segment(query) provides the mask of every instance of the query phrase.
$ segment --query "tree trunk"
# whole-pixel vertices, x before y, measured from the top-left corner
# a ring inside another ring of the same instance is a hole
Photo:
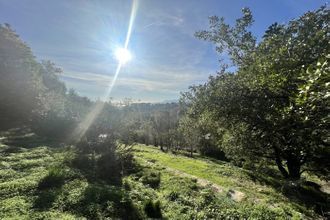
[[[287,166],[289,173],[288,171],[289,175],[289,178],[293,180],[297,180],[300,179],[301,174],[300,171],[301,167],[301,163],[300,163],[299,159],[295,158],[289,158],[287,161]]]
[[[282,161],[278,155],[276,155],[276,159],[275,160],[279,170],[283,176],[285,178],[289,178],[289,174],[285,168],[283,166]]]
[[[281,157],[278,151],[278,150],[275,149],[275,161],[277,165],[279,170],[283,176],[283,177],[287,179],[296,180],[300,179],[301,174],[300,170],[301,168],[301,164],[299,158],[297,158],[293,155],[292,154],[289,156],[284,158],[287,162],[286,167],[288,168],[286,169],[284,168]]]
[[[272,148],[274,149],[275,157],[275,161],[279,170],[280,171],[284,178],[288,178],[289,177],[289,173],[287,171],[283,166],[281,157],[279,152],[277,148]]]

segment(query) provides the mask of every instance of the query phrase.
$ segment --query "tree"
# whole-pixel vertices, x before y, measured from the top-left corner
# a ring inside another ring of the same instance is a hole
[[[88,110],[91,104],[87,98],[81,97],[71,91],[68,94],[64,83],[59,80],[59,75],[62,71],[55,64],[49,61],[38,62],[30,49],[11,28],[9,24],[0,25],[0,121],[1,129],[7,129],[15,127],[29,127],[36,133],[42,136],[61,139],[70,133],[75,125],[83,116]]]
[[[330,117],[329,113],[330,99],[330,68],[329,61],[330,57],[329,55],[324,59],[320,59],[317,64],[309,67],[306,72],[302,74],[301,79],[304,83],[299,88],[299,94],[296,99],[297,110],[299,108],[298,114],[303,122],[303,126],[310,137],[305,141],[309,141],[308,145],[317,146],[317,148],[312,148],[309,156],[314,159],[310,159],[311,163],[306,169],[308,170],[312,170],[321,176],[325,176],[328,180],[330,177],[330,150],[329,145],[330,137],[329,133]]]
[[[21,41],[19,37],[8,24],[0,25],[0,114],[0,121],[1,127],[7,129],[16,126],[26,125],[30,123],[33,115],[41,106],[39,98],[43,89],[42,80],[39,76],[40,67],[34,57],[30,48],[25,43]]]
[[[307,98],[303,98],[302,94],[306,93],[306,88],[310,88],[311,73],[308,69],[316,66],[319,59],[325,59],[330,51],[329,40],[329,26],[330,20],[329,9],[322,7],[314,12],[309,12],[285,25],[274,24],[269,27],[261,41],[256,44],[256,39],[248,29],[253,22],[252,14],[249,9],[242,9],[243,17],[236,20],[236,24],[232,27],[224,22],[224,18],[210,17],[210,30],[197,32],[196,36],[204,40],[210,41],[216,44],[217,51],[221,53],[225,52],[230,56],[231,60],[237,71],[233,73],[226,72],[225,68],[214,77],[210,77],[209,81],[204,85],[191,87],[186,97],[189,103],[190,118],[200,118],[207,115],[217,122],[218,137],[222,137],[220,142],[224,151],[230,156],[235,157],[239,156],[247,158],[258,157],[272,158],[285,178],[299,179],[302,171],[302,166],[308,167],[315,163],[325,153],[329,159],[329,139],[325,134],[329,124],[327,117],[329,111],[326,99],[328,76],[328,68],[322,68],[323,78],[314,83],[314,88],[323,88],[322,92],[318,99],[312,98],[316,92],[308,93]],[[306,117],[312,119],[306,121]]]

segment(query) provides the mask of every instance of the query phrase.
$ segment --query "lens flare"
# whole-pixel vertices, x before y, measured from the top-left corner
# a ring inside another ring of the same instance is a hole
[[[109,99],[111,92],[114,86],[120,72],[121,68],[124,63],[129,61],[131,59],[131,55],[127,48],[129,43],[132,31],[138,5],[138,0],[133,0],[132,3],[131,15],[130,16],[129,24],[126,36],[124,47],[119,49],[115,52],[116,58],[117,56],[118,64],[115,73],[111,82],[106,92],[103,97],[103,100],[105,101]],[[104,107],[105,103],[101,101],[102,102],[96,102],[95,106],[93,108],[87,115],[78,125],[73,132],[73,133],[70,139],[73,142],[78,142],[84,135],[89,128],[93,123],[98,115],[100,114]]]

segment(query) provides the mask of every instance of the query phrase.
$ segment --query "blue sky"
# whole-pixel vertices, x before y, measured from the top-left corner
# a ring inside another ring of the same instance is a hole
[[[316,0],[188,0],[138,0],[138,7],[128,48],[133,55],[133,59],[123,67],[110,96],[116,100],[120,100],[126,97],[147,102],[158,102],[178,99],[181,91],[186,91],[190,85],[204,83],[210,74],[215,74],[219,66],[219,57],[215,52],[212,44],[198,40],[194,36],[195,31],[207,29],[209,16],[216,15],[225,17],[227,22],[232,23],[240,16],[241,8],[248,7],[252,10],[255,21],[252,30],[256,36],[260,37],[268,26],[275,22],[284,23],[301,15],[308,10],[313,10],[328,2]],[[54,62],[63,69],[62,79],[69,88],[73,88],[79,93],[94,99],[98,97],[102,97],[113,78],[117,63],[113,55],[115,48],[123,46],[127,31],[132,4],[132,0],[106,0],[102,1],[90,0],[0,0],[0,23],[9,23],[31,48],[38,59],[47,59]]]

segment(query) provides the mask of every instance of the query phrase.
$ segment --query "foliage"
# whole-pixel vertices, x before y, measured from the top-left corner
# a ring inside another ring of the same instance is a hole
[[[287,218],[290,216],[300,219],[309,216],[313,216],[311,209],[320,214],[324,213],[328,210],[326,201],[329,196],[317,188],[308,187],[308,181],[294,182],[287,182],[279,178],[280,174],[275,168],[262,166],[258,167],[251,171],[236,167],[230,163],[202,158],[192,158],[184,156],[164,153],[155,148],[139,145],[134,147],[138,162],[146,167],[137,174],[138,178],[142,182],[141,175],[148,177],[151,169],[155,171],[161,171],[162,177],[160,186],[154,190],[160,191],[162,208],[162,213],[169,218],[174,218],[178,216],[189,219],[198,213],[207,218],[248,218],[253,215],[255,219],[262,219]],[[228,197],[228,192],[239,191],[245,194],[245,199],[239,202],[235,202],[232,198]],[[203,190],[200,183],[206,180],[221,187],[221,190],[217,191],[212,187]],[[155,196],[148,193],[146,196],[156,201]],[[131,190],[138,187],[134,185]],[[142,191],[141,187],[136,189]]]
[[[134,146],[134,152],[139,168],[139,172],[133,172],[123,177],[124,186],[114,186],[97,177],[91,180],[85,171],[72,166],[68,159],[76,157],[73,149],[65,148],[31,147],[10,153],[5,149],[9,147],[2,145],[0,149],[1,153],[0,172],[0,218],[38,219],[47,218],[75,219],[80,218],[96,219],[105,218],[118,218],[145,219],[152,214],[146,212],[145,205],[151,200],[156,213],[161,213],[162,217],[171,219],[176,218],[184,219],[201,218],[215,219],[228,218],[251,218],[255,219],[294,218],[299,219],[319,217],[316,213],[295,201],[292,196],[296,189],[284,188],[291,193],[292,201],[287,199],[279,192],[264,184],[260,178],[253,181],[252,177],[245,172],[252,174],[257,173],[243,170],[228,163],[199,158],[192,158],[162,152],[155,147]],[[247,199],[237,203],[227,196],[227,189],[241,191],[247,194]],[[216,192],[209,186],[201,186],[196,178],[208,179],[224,188],[224,192]],[[161,172],[161,180],[158,187],[154,188],[142,182],[152,176],[157,176]],[[52,181],[48,181],[49,185],[41,189],[39,187],[49,176],[56,176],[50,179],[60,179],[61,184],[56,184]],[[280,180],[276,177],[270,177],[262,172],[258,172],[262,177],[271,179],[269,184]],[[194,175],[194,178],[179,175],[184,172]],[[175,169],[181,171],[180,173],[172,171]],[[258,200],[258,205],[252,202]],[[307,195],[306,191],[300,191]],[[158,200],[160,205],[155,204]],[[310,202],[314,205],[318,203]]]
[[[329,54],[326,59],[320,59],[316,65],[311,65],[302,75],[300,79],[305,82],[299,87],[299,94],[296,98],[296,102],[299,116],[303,119],[303,124],[309,135],[309,145],[314,145],[319,146],[311,150],[309,157],[311,157],[311,164],[307,169],[312,169],[315,173],[328,179],[330,178],[329,174],[330,160],[329,158],[330,152],[329,144],[330,138],[328,131],[328,127],[330,123],[329,109],[330,103],[330,94],[329,90],[330,84],[330,77]]]
[[[284,181],[279,175],[296,180],[307,170],[325,179],[329,178],[330,157],[329,146],[329,30],[329,8],[322,7],[284,25],[272,24],[258,42],[249,29],[253,22],[252,12],[246,8],[242,9],[243,17],[236,20],[234,27],[226,24],[224,18],[210,17],[210,30],[195,33],[197,37],[215,43],[218,53],[227,53],[231,59],[231,64],[223,64],[219,73],[203,85],[192,86],[188,92],[182,94],[181,105],[174,103],[162,104],[132,103],[127,99],[124,106],[117,106],[109,101],[91,101],[66,88],[59,78],[62,70],[50,61],[37,61],[31,50],[7,24],[0,26],[0,130],[16,127],[26,128],[35,133],[22,135],[10,140],[10,129],[0,140],[0,218],[27,219],[75,219],[79,218],[98,219],[124,218],[129,219],[159,218],[202,219],[287,219],[315,218],[327,211],[328,195],[320,191],[318,184],[303,181]],[[102,108],[80,139],[72,141],[71,136],[92,110],[100,106]],[[69,140],[75,145],[64,148],[52,141],[58,148],[40,147],[36,145],[50,146],[49,139],[65,142]],[[203,154],[224,160],[231,159],[233,163],[203,158]],[[233,200],[233,192],[248,196],[239,201]],[[157,147],[131,146],[137,142]],[[181,150],[189,151],[190,157],[181,156]],[[227,72],[228,65],[234,65],[233,72]],[[169,150],[175,154],[161,152]],[[274,169],[276,164],[280,172]]]
[[[144,210],[148,217],[151,218],[158,218],[156,219],[162,218],[162,216],[160,206],[160,202],[158,201],[155,202],[149,201],[147,202],[146,202],[144,206]]]
[[[109,183],[117,185],[121,185],[121,178],[125,175],[134,170],[135,166],[131,148],[130,146],[122,144],[117,141],[116,135],[112,132],[112,128],[106,128],[101,125],[99,121],[95,121],[87,131],[86,133],[76,145],[76,154],[72,160],[72,165],[87,173],[91,180],[101,179]]]
[[[117,130],[120,134],[120,140],[125,144],[131,144],[135,142],[150,145],[160,146],[163,150],[166,149],[177,148],[181,145],[179,134],[177,134],[177,128],[180,110],[179,105],[176,103],[159,104],[141,103],[133,103],[122,108],[117,117],[122,120],[120,120],[120,125]]]
[[[42,90],[42,81],[39,75],[40,66],[38,64],[35,60],[30,48],[25,43],[20,40],[18,35],[14,32],[8,24],[0,25],[0,101],[1,123],[2,129],[7,129],[19,125],[28,123],[31,120],[33,113],[40,106],[40,102],[38,99]]]
[[[38,185],[38,189],[45,189],[50,188],[61,187],[64,183],[66,176],[65,171],[60,167],[53,167],[51,168],[50,168],[47,175],[40,181]]]
[[[158,171],[158,173],[154,172],[149,172],[151,173],[147,173],[143,175],[141,179],[142,183],[151,187],[152,188],[158,188],[161,181],[161,175]]]
[[[285,25],[274,24],[269,27],[264,36],[258,44],[248,29],[254,20],[249,9],[243,9],[243,17],[236,20],[236,24],[232,27],[224,22],[224,18],[210,17],[210,30],[195,33],[199,38],[213,42],[217,47],[217,52],[227,52],[236,68],[236,73],[226,72],[226,65],[216,76],[210,77],[206,84],[192,87],[189,92],[183,94],[181,102],[188,106],[183,120],[190,120],[201,131],[205,123],[198,125],[205,117],[213,123],[205,126],[211,128],[222,150],[231,158],[237,160],[241,158],[254,160],[258,158],[272,158],[285,178],[299,179],[304,168],[312,167],[325,173],[324,167],[330,162],[326,159],[319,160],[319,158],[329,158],[329,138],[327,128],[329,123],[328,112],[329,99],[328,92],[329,75],[328,62],[324,60],[328,56],[329,48],[329,26],[329,8],[322,7],[314,12],[309,12]],[[322,165],[316,161],[322,161]]]
[[[94,124],[98,125],[98,131],[102,134],[107,130],[109,125],[116,133],[116,138],[120,139],[125,145],[129,145],[135,142],[140,142],[170,148],[174,145],[177,147],[178,143],[170,134],[176,133],[179,109],[177,104],[136,104],[132,103],[128,100],[125,101],[125,106],[121,107],[115,106],[110,102],[96,101],[94,102],[85,97],[81,97],[73,90],[67,91],[66,87],[59,77],[62,72],[62,70],[50,61],[43,61],[39,62],[33,54],[30,48],[25,44],[8,24],[0,25],[0,51],[2,55],[0,58],[0,90],[0,114],[1,130],[5,130],[10,128],[26,126],[30,128],[37,134],[41,136],[65,142],[71,141],[71,135],[78,126],[85,118],[90,111],[97,106],[102,106],[101,112],[96,118]]]
[[[67,134],[71,132],[78,122],[86,113],[91,105],[91,102],[86,98],[80,97],[72,91],[68,92],[63,82],[59,80],[59,75],[63,71],[50,61],[44,61],[38,62],[31,50],[19,37],[8,24],[0,25],[0,53],[2,54],[0,58],[0,103],[2,103],[0,109],[2,130],[17,127],[27,126],[31,128],[38,134],[42,136],[57,139],[65,140]]]

